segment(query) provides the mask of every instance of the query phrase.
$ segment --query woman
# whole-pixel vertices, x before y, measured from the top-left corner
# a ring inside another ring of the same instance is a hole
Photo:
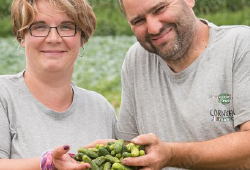
[[[71,82],[74,66],[76,60],[80,49],[88,40],[95,28],[96,24],[96,20],[92,10],[88,3],[84,0],[14,0],[12,6],[12,12],[13,32],[21,46],[25,48],[26,58],[26,68],[20,74],[0,76],[0,159],[0,170],[12,170],[17,169],[24,170],[36,170],[40,169],[41,154],[45,151],[51,149],[56,148],[53,153],[53,160],[57,169],[85,169],[90,166],[87,164],[78,164],[67,154],[70,144],[72,153],[76,153],[78,148],[98,139],[114,138],[113,129],[116,121],[115,112],[113,108],[103,96],[94,92],[85,90],[78,87]],[[43,159],[42,165],[48,164],[45,163]]]

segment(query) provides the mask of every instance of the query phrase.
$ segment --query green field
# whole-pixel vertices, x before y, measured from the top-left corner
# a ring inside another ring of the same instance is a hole
[[[87,44],[85,44],[85,57],[78,57],[75,67],[73,78],[73,82],[79,86],[87,89],[96,91],[104,95],[115,108],[118,114],[118,111],[120,104],[121,85],[120,80],[120,72],[124,57],[128,48],[137,40],[132,36],[104,36],[100,37],[96,36],[91,38]],[[7,74],[14,74],[19,72],[25,68],[25,56],[24,51],[21,47],[17,50],[18,45],[15,41],[13,37],[7,38],[0,38],[0,75]]]

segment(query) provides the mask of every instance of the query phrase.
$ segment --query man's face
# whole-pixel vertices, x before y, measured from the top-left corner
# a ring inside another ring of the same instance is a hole
[[[190,46],[192,41],[195,34],[195,27],[196,18],[191,8],[194,6],[194,0],[128,0],[123,0],[123,3],[127,19],[137,39],[144,48],[149,51],[157,54],[161,56],[164,60],[175,61],[181,58],[187,51]]]

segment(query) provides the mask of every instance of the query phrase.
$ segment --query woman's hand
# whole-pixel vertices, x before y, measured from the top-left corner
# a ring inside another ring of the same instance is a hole
[[[83,170],[87,169],[91,167],[91,165],[87,163],[80,163],[73,159],[67,152],[69,151],[70,147],[67,145],[63,146],[61,146],[54,149],[52,153],[53,162],[55,166],[58,170]]]

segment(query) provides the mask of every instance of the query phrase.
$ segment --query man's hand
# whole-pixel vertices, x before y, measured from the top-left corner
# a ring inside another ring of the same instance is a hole
[[[90,164],[86,163],[78,163],[77,161],[70,157],[70,156],[67,152],[69,151],[70,147],[67,145],[63,146],[61,146],[54,149],[52,153],[53,161],[53,162],[55,166],[58,170],[82,170],[87,169],[91,167]]]
[[[141,135],[131,140],[132,143],[140,145],[145,145],[146,152],[145,156],[125,158],[122,162],[124,164],[130,166],[142,166],[142,169],[153,170],[159,170],[166,166],[170,161],[173,155],[172,152],[171,145],[160,140],[156,135],[152,134],[148,134],[144,135]]]

